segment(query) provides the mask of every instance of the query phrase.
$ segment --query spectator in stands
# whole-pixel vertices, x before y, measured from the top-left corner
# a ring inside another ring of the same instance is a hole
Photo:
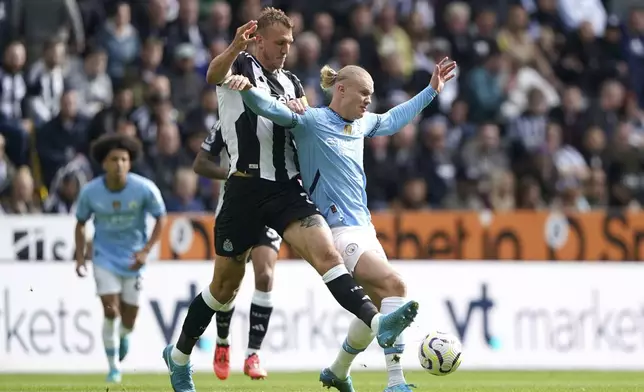
[[[79,154],[87,154],[87,132],[88,120],[79,113],[79,93],[75,90],[66,90],[61,98],[61,109],[59,114],[36,131],[36,150],[40,163],[43,185],[48,189],[51,185],[57,171],[66,165]]]
[[[88,144],[90,144],[101,136],[107,134],[116,132],[116,128],[119,121],[129,119],[134,108],[133,103],[133,92],[128,86],[122,85],[116,88],[112,105],[103,109],[95,115],[88,126],[87,137]]]
[[[171,92],[172,90],[171,101],[174,107],[181,113],[184,114],[199,106],[200,94],[204,87],[205,83],[203,76],[196,72],[194,59],[196,55],[195,47],[188,43],[184,43],[176,46],[174,68],[170,74]]]
[[[15,175],[15,167],[9,159],[6,153],[6,141],[4,137],[0,133],[0,198],[9,187]]]
[[[27,88],[22,71],[26,60],[25,46],[19,42],[15,41],[8,44],[4,52],[3,61],[0,67],[0,135],[4,136],[3,140],[7,145],[7,157],[19,166],[27,163],[28,136],[32,129],[31,121],[27,117],[27,113],[23,111],[24,102],[27,92]]]
[[[304,87],[314,87],[319,88],[320,75],[319,75],[322,64],[320,63],[321,45],[319,38],[313,32],[304,32],[298,36],[296,43],[298,56],[297,67],[292,71],[297,75]]]
[[[146,11],[147,11],[145,15],[137,25],[139,30],[140,36],[143,40],[153,37],[164,41],[168,34],[168,2],[165,0],[149,0]]]
[[[2,203],[0,203],[0,210],[7,214],[18,214],[22,215],[27,214],[35,214],[41,212],[35,196],[34,180],[28,167],[22,166],[17,172],[12,182],[9,196],[4,199]]]
[[[441,117],[437,117],[421,123],[422,135],[422,144],[421,151],[417,159],[417,167],[428,185],[427,198],[429,204],[431,208],[438,209],[447,207],[454,196],[455,188],[455,181],[456,169],[453,160],[453,153],[448,149],[447,140],[447,122]]]
[[[488,56],[485,60],[482,66],[476,67],[469,73],[466,87],[469,106],[470,119],[472,122],[491,121],[495,121],[498,117],[501,104],[505,101],[508,89],[507,82],[503,77],[502,73],[505,66],[505,61],[499,51],[494,47]]]
[[[179,0],[179,14],[178,19],[168,26],[168,40],[166,44],[166,65],[172,65],[178,46],[182,44],[190,44],[194,49],[194,64],[198,67],[204,67],[210,60],[208,53],[208,40],[203,30],[198,23],[198,0]]]
[[[232,16],[231,6],[227,3],[222,1],[217,1],[212,5],[209,17],[206,25],[202,29],[209,40],[221,39],[230,42],[232,38],[230,32],[231,28]]]
[[[97,41],[106,51],[108,55],[108,60],[107,71],[113,82],[118,84],[124,79],[127,66],[136,59],[140,49],[140,40],[139,35],[136,29],[131,23],[131,10],[129,4],[124,1],[119,1],[116,5],[110,19],[105,24],[101,32],[98,34]]]
[[[399,197],[394,205],[394,207],[405,210],[420,211],[430,208],[427,202],[427,184],[422,176],[414,174],[409,174],[403,182],[402,184],[402,188],[399,193]]]
[[[166,73],[162,63],[164,52],[163,41],[151,36],[144,43],[138,61],[130,65],[126,72],[126,83],[131,86],[134,96],[134,102],[135,106],[139,106],[143,104],[146,91],[157,75],[161,75]]]
[[[51,214],[74,214],[76,210],[76,202],[81,188],[86,181],[79,179],[80,172],[71,171],[64,174],[52,183],[52,191],[49,196],[45,201],[43,207],[43,212]]]
[[[513,173],[509,170],[500,170],[492,173],[491,176],[491,188],[489,198],[489,203],[490,209],[496,212],[504,212],[513,211],[515,208],[515,181]]]
[[[610,148],[610,165],[607,172],[608,179],[609,199],[610,206],[625,207],[641,207],[644,203],[644,182],[642,179],[644,171],[644,150],[637,148],[630,143],[632,135],[632,127],[627,123],[621,123],[614,134]]]
[[[86,41],[80,11],[76,0],[12,0],[12,11],[12,37],[20,36],[26,45],[28,65],[39,59],[43,53],[47,51],[52,41],[67,42],[69,38],[73,37],[76,51],[80,53],[84,49]]]
[[[191,167],[182,167],[177,170],[174,180],[173,193],[167,200],[166,205],[168,212],[203,212],[205,207],[202,201],[196,198],[198,177],[194,172]]]
[[[107,54],[103,49],[97,48],[92,48],[86,53],[83,71],[71,76],[71,83],[79,94],[79,101],[81,102],[80,113],[87,118],[92,118],[99,112],[112,104],[113,96],[113,89],[111,80],[109,76],[106,72],[107,60]]]
[[[189,112],[186,116],[184,130],[184,135],[191,134],[196,132],[207,131],[213,129],[218,121],[219,121],[217,96],[215,88],[207,86],[201,91],[201,98],[200,105]]]
[[[31,68],[27,79],[28,87],[28,105],[30,118],[34,120],[35,126],[39,126],[57,116],[60,109],[60,99],[65,88],[65,81],[66,75],[63,67],[67,60],[66,47],[64,41],[56,39],[50,39],[45,44],[43,58],[34,63]]]
[[[313,30],[320,40],[321,46],[321,54],[320,58],[322,63],[328,63],[333,54],[334,50],[338,51],[333,45],[337,38],[335,28],[335,23],[333,17],[328,13],[320,13],[315,15],[312,27]],[[333,69],[339,69],[338,67]]]
[[[182,148],[179,131],[177,126],[169,121],[158,125],[157,143],[148,155],[148,159],[150,166],[155,170],[155,182],[161,191],[166,201],[172,193],[175,173],[182,167],[190,166],[193,162]]]
[[[625,43],[625,58],[627,62],[630,73],[630,84],[637,96],[641,107],[644,107],[644,6],[640,6],[632,9],[629,14],[628,22],[628,26],[626,30]]]
[[[558,124],[567,131],[564,134],[564,142],[579,148],[580,144],[584,132],[588,122],[586,118],[586,106],[583,98],[582,91],[577,85],[567,85],[563,92],[561,105],[552,109],[549,115],[550,120]]]
[[[516,208],[524,210],[543,210],[546,206],[542,194],[542,190],[539,184],[539,181],[534,178],[529,176],[530,177],[524,177],[519,180],[519,185],[517,191],[517,199]]]

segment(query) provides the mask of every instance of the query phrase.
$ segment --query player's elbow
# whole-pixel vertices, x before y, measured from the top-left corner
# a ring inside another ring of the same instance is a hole
[[[193,166],[192,167],[194,172],[199,175],[201,176],[205,176],[206,168],[206,163],[204,162],[204,158],[200,152],[197,156],[193,162]]]

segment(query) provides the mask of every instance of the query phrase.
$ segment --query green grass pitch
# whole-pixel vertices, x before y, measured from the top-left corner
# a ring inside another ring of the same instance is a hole
[[[408,372],[407,381],[418,385],[415,391],[456,392],[644,392],[644,372],[478,372],[463,371],[444,377],[437,377],[421,372]],[[0,392],[154,392],[171,391],[167,374],[134,374],[124,374],[122,385],[108,385],[103,382],[104,375],[66,375],[0,374]],[[267,379],[262,381],[252,381],[240,374],[234,374],[226,381],[219,381],[213,374],[197,373],[194,378],[199,392],[250,392],[254,391],[273,392],[295,392],[326,391],[317,380],[318,373],[271,373]],[[385,372],[354,372],[353,377],[357,392],[382,392],[386,379]]]

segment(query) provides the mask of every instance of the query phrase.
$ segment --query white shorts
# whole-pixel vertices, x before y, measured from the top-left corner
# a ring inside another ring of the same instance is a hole
[[[378,239],[375,227],[371,226],[336,227],[331,229],[333,235],[335,247],[341,255],[347,269],[352,274],[362,254],[368,251],[374,251],[380,253],[385,261],[387,258],[386,254]]]
[[[128,277],[120,276],[106,269],[93,265],[93,271],[96,284],[97,294],[99,296],[119,294],[123,302],[129,305],[138,306],[142,287],[142,280],[141,276],[135,277]]]

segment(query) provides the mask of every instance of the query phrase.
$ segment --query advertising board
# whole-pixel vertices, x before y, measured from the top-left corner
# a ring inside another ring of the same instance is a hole
[[[426,333],[432,330],[448,331],[459,335],[464,344],[463,369],[644,369],[644,292],[640,289],[644,269],[638,264],[418,262],[395,262],[408,285],[408,296],[421,302],[419,316],[406,335],[407,350],[402,362],[408,369],[418,369],[416,346]],[[69,263],[0,263],[0,372],[103,372],[106,366],[101,337],[102,313],[92,278],[78,279]],[[332,362],[345,335],[352,316],[338,306],[316,272],[303,262],[279,263],[276,272],[273,297],[275,308],[261,354],[269,370],[318,370]],[[149,265],[143,280],[144,292],[139,319],[132,337],[131,353],[123,364],[125,371],[164,371],[161,351],[166,344],[177,339],[189,302],[210,280],[212,269],[210,263],[154,263]],[[232,365],[234,370],[241,370],[248,328],[248,311],[253,291],[252,268],[248,268],[246,279],[239,294],[232,326]],[[196,370],[210,371],[216,333],[213,321],[192,355]],[[355,369],[384,369],[382,352],[375,343],[356,360]]]
[[[487,212],[447,211],[397,213],[379,212],[373,214],[372,219],[382,245],[390,259],[419,260],[460,260],[483,261],[509,260],[536,261],[544,260],[559,261],[638,261],[644,259],[644,212],[621,213],[606,211],[598,211],[576,214],[565,214],[549,211],[520,211],[494,214]],[[17,260],[63,261],[72,259],[74,248],[74,216],[5,216],[0,227],[0,261]],[[159,243],[152,255],[152,259],[175,261],[213,260],[214,255],[214,215],[170,214]],[[300,258],[283,242],[279,258],[284,260]]]

